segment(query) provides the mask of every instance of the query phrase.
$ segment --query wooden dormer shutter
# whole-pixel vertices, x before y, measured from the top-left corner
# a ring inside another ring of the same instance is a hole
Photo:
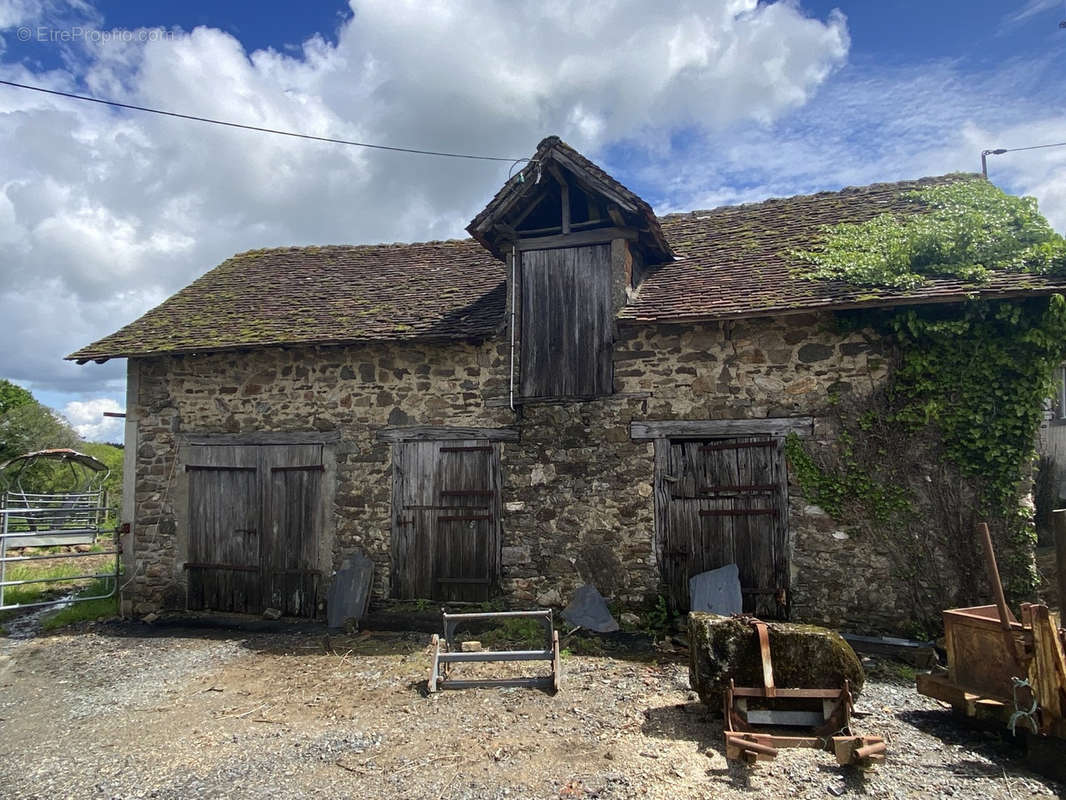
[[[612,352],[613,332],[611,249],[609,243],[586,246],[522,251],[520,258],[521,314],[521,395],[527,399],[582,398],[610,395],[613,390]]]

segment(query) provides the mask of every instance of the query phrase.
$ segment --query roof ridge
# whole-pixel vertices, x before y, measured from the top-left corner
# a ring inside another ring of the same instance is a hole
[[[879,182],[855,186],[851,185],[834,190],[826,190],[810,193],[770,197],[764,199],[742,203],[720,205],[712,208],[673,212],[660,216],[659,220],[670,220],[720,212],[753,208],[758,206],[802,200],[823,198],[833,195],[869,193],[898,189],[916,185],[945,183],[955,181],[983,179],[981,173],[953,172],[897,181]]]
[[[294,245],[263,248],[253,248],[235,253],[225,259],[227,261],[249,255],[258,255],[279,254],[289,252],[302,252],[312,250],[327,250],[331,249],[349,251],[358,249],[415,247],[419,246],[469,244],[476,243],[472,237],[458,238],[405,242],[396,241],[388,242],[341,243]]]

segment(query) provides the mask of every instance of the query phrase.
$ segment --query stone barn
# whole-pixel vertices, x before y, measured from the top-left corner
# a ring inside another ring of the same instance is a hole
[[[237,254],[125,328],[68,356],[80,363],[127,358],[126,597],[135,613],[171,609],[258,613],[271,606],[296,617],[321,615],[330,578],[346,555],[359,550],[375,562],[374,597],[456,603],[500,599],[510,607],[565,605],[576,586],[592,582],[608,599],[633,608],[664,597],[675,610],[687,609],[689,576],[729,563],[738,564],[746,610],[766,618],[787,618],[867,629],[896,628],[912,602],[878,543],[852,540],[804,498],[784,456],[785,435],[826,436],[822,415],[833,396],[874,391],[891,372],[892,352],[871,330],[839,331],[832,318],[839,310],[1051,292],[1042,279],[1004,274],[977,289],[941,278],[913,291],[880,291],[798,277],[788,263],[788,251],[811,244],[825,223],[863,220],[899,207],[905,190],[962,178],[946,176],[657,217],[647,203],[559,139],[551,136],[467,227],[472,239],[406,244],[280,248]]]

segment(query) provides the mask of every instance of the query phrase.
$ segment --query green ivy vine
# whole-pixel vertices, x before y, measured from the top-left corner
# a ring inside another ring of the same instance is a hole
[[[792,251],[791,256],[810,265],[798,271],[811,279],[842,280],[859,285],[911,289],[921,286],[928,277],[953,277],[976,283],[986,280],[992,270],[1053,274],[1066,273],[1066,239],[1054,231],[1039,211],[1035,198],[1008,195],[984,179],[970,178],[903,193],[901,200],[914,207],[909,213],[884,213],[862,223],[843,223],[825,227],[825,240],[813,249]]]
[[[978,487],[978,512],[983,518],[1000,520],[1002,533],[1000,560],[1007,589],[1015,598],[1032,594],[1036,581],[1031,557],[1035,534],[1030,511],[1019,490],[1034,457],[1035,433],[1040,422],[1044,399],[1051,395],[1054,370],[1066,356],[1066,300],[1058,294],[1019,300],[980,301],[845,313],[837,317],[849,328],[872,328],[897,346],[899,359],[888,389],[887,421],[905,433],[924,428],[938,433],[944,456]],[[812,279],[839,279],[856,284],[901,289],[915,288],[933,276],[952,276],[977,283],[987,279],[992,269],[1041,273],[1066,273],[1066,242],[1039,213],[1034,199],[1010,197],[985,180],[962,180],[906,194],[920,212],[905,216],[883,214],[865,223],[827,226],[824,244],[815,249],[791,254],[809,264],[803,275]],[[872,519],[890,529],[892,518],[910,511],[912,499],[904,487],[878,481],[854,454],[853,437],[864,435],[861,415],[852,429],[842,431],[836,468],[821,467],[797,438],[785,444],[791,465],[806,494],[835,518],[857,504]]]

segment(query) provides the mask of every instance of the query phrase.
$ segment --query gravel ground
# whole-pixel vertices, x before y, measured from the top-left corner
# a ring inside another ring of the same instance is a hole
[[[903,680],[871,679],[857,705],[856,729],[889,740],[888,762],[869,772],[840,768],[828,752],[786,749],[777,760],[749,768],[724,759],[721,722],[708,714],[688,688],[687,665],[670,654],[565,658],[563,690],[555,697],[529,689],[465,690],[425,696],[428,635],[376,633],[329,639],[316,632],[252,633],[156,628],[138,624],[101,624],[74,631],[0,643],[0,796],[14,798],[306,798],[322,796],[373,798],[749,798],[764,797],[821,798],[826,796],[1008,798],[1061,796],[1062,788],[1025,770],[1000,737],[969,730]]]

